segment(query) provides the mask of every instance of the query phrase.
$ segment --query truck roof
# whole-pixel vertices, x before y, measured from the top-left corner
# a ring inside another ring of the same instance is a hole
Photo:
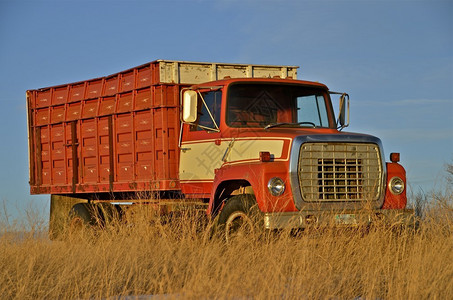
[[[297,84],[311,86],[320,88],[328,90],[327,86],[321,83],[312,81],[301,80],[286,78],[275,77],[273,78],[229,78],[193,85],[193,88],[202,88],[204,87],[209,88],[228,85],[237,82],[243,82],[262,83],[269,82],[276,83],[293,84]]]

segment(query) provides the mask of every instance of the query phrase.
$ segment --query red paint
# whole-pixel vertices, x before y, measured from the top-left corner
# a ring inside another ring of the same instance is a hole
[[[263,212],[284,212],[295,211],[297,210],[292,199],[292,191],[288,175],[287,162],[272,162],[262,163],[259,161],[241,164],[225,164],[217,173],[213,184],[212,193],[210,198],[213,199],[218,186],[224,181],[246,180],[253,188],[258,205]],[[267,189],[267,182],[273,177],[279,177],[284,180],[286,188],[284,194],[278,197],[272,196]],[[214,203],[211,200],[208,210],[208,215],[213,208]]]
[[[405,188],[402,194],[398,195],[394,195],[390,190],[389,185],[390,179],[396,176],[400,178],[406,183],[406,173],[404,168],[400,164],[396,163],[387,163],[387,181],[386,188],[385,199],[382,209],[402,209],[406,207],[407,202],[407,198],[406,194],[407,186]]]
[[[152,72],[159,66],[154,62],[107,77],[31,91],[27,93],[29,120],[30,152],[30,182],[32,194],[49,193],[73,193],[73,156],[71,122],[75,122],[76,142],[76,164],[78,177],[74,188],[76,193],[90,193],[102,191],[128,191],[134,191],[138,189],[165,190],[179,190],[178,171],[179,148],[178,143],[180,126],[179,115],[179,100],[180,84],[159,84],[158,72]],[[113,146],[113,165],[110,161],[110,142]],[[113,182],[109,182],[113,168]],[[112,118],[112,123],[109,129],[109,118]],[[109,141],[110,133],[113,141]]]

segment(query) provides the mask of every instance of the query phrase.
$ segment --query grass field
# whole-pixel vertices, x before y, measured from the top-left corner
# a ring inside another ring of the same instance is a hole
[[[368,231],[327,228],[294,234],[288,232],[270,233],[239,238],[228,245],[219,237],[210,237],[210,229],[198,226],[195,218],[186,216],[178,222],[149,224],[145,217],[135,219],[134,226],[122,224],[100,231],[87,230],[73,234],[64,241],[49,241],[46,234],[40,232],[39,226],[21,234],[13,233],[11,226],[5,226],[0,239],[0,299],[116,299],[120,296],[143,295],[168,295],[168,299],[229,299],[257,298],[263,299],[453,299],[453,201],[451,195],[441,197],[436,203],[424,208],[424,214],[419,231],[405,230],[398,232],[388,227],[375,227]]]

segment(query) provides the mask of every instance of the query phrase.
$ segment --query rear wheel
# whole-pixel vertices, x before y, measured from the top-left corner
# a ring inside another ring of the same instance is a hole
[[[86,203],[85,199],[78,198],[62,195],[51,195],[50,207],[49,230],[49,236],[51,240],[60,240],[65,238],[65,235],[68,228],[69,222],[68,218],[73,207],[79,203]]]
[[[71,210],[69,214],[69,229],[70,233],[75,233],[94,226],[98,224],[97,220],[98,216],[97,217],[95,211],[95,206],[91,205],[87,203],[79,203],[74,205]]]
[[[221,232],[227,242],[246,237],[251,238],[256,237],[261,229],[262,221],[261,213],[256,203],[255,197],[250,194],[235,195],[229,199],[220,213],[218,221]]]

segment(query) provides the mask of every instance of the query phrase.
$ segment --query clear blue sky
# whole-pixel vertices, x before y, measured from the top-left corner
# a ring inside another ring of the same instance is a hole
[[[37,210],[47,211],[49,196],[29,196],[25,90],[38,88],[103,76],[157,59],[208,61],[239,63],[300,65],[298,78],[323,82],[333,90],[349,92],[351,99],[351,125],[348,131],[369,133],[382,138],[387,157],[390,152],[401,152],[402,163],[407,170],[410,188],[416,192],[421,188],[426,191],[442,187],[439,183],[445,175],[444,164],[453,162],[453,1],[367,1],[239,0],[123,1],[107,0],[87,1],[53,0],[45,1],[0,0],[0,138],[0,203],[4,201],[11,217],[31,205]]]

